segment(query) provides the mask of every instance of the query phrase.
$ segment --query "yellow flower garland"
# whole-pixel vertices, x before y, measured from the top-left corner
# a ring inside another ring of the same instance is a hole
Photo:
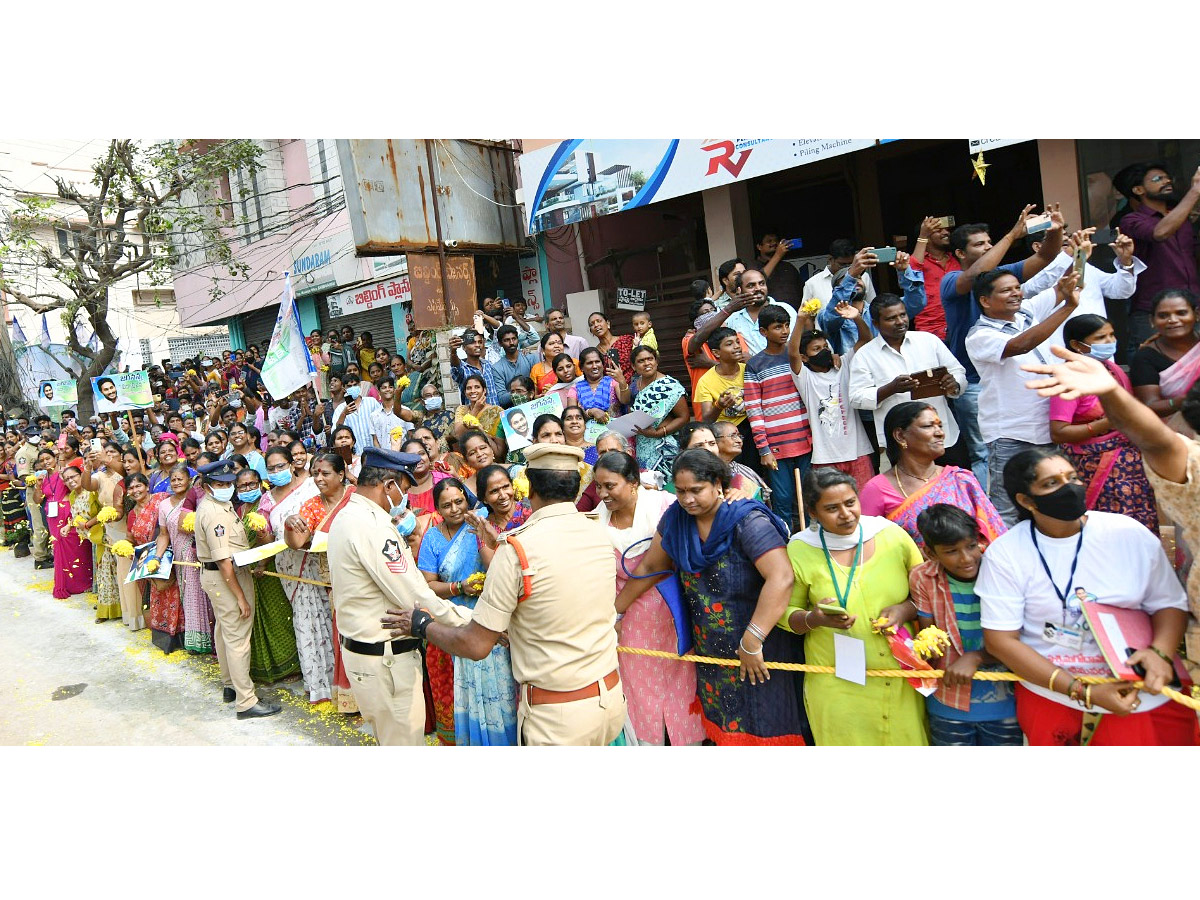
[[[181,523],[181,527],[184,532],[191,534],[195,532],[195,522],[196,516],[195,512],[189,512],[184,517]]]

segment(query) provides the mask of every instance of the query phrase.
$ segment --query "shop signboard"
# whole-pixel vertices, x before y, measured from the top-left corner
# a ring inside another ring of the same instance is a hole
[[[446,256],[446,277],[450,297],[444,298],[439,255],[433,254],[421,254],[409,253],[408,258],[408,277],[412,301],[413,317],[413,328],[417,330],[441,329],[450,326],[471,326],[477,307],[473,256]]]
[[[411,302],[410,284],[408,274],[400,277],[387,279],[330,295],[327,299],[329,318],[333,319],[394,304]]]

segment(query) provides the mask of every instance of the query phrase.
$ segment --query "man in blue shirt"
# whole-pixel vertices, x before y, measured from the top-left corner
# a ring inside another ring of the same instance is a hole
[[[973,289],[976,279],[984,273],[995,269],[1010,272],[1023,284],[1052,262],[1062,248],[1063,220],[1058,204],[1048,204],[1046,210],[1052,219],[1038,252],[1021,262],[999,265],[1010,248],[1027,235],[1027,220],[1035,205],[1025,206],[1016,223],[1000,240],[993,244],[989,235],[989,227],[986,223],[966,224],[957,227],[950,235],[950,248],[962,267],[961,271],[946,272],[939,287],[947,325],[946,342],[954,356],[964,365],[968,384],[961,396],[952,400],[952,408],[969,454],[971,469],[986,491],[988,477],[987,450],[978,423],[979,375],[965,349],[966,336],[980,316],[980,309]]]
[[[451,373],[453,380],[460,388],[460,400],[464,405],[468,402],[463,388],[467,377],[474,374],[483,378],[486,386],[486,399],[488,404],[499,405],[499,383],[490,364],[483,359],[484,347],[483,335],[473,329],[466,329],[460,337],[450,337],[449,344],[452,361],[457,360],[457,350],[461,347],[467,359],[460,362],[452,362]]]
[[[519,345],[520,336],[517,327],[505,323],[497,331],[497,338],[503,354],[491,363],[485,363],[485,367],[490,368],[495,384],[496,404],[504,408],[511,406],[511,397],[508,386],[514,377],[521,376],[529,376],[533,366],[541,360],[540,348],[520,352]]]

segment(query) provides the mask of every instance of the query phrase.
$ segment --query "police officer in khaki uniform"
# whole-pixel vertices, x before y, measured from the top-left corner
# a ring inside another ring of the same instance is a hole
[[[397,510],[408,489],[416,482],[411,469],[421,461],[419,456],[370,447],[364,451],[356,491],[347,498],[330,531],[327,552],[332,585],[331,598],[336,613],[343,661],[356,703],[380,745],[423,745],[425,717],[420,642],[414,639],[391,640],[380,622],[389,606],[410,611],[420,605],[439,621],[453,626],[469,621],[470,612],[436,596],[418,570],[406,542],[392,520],[392,510]],[[302,540],[308,537],[303,521],[293,516],[284,525]]]
[[[451,629],[420,610],[413,614],[392,609],[384,622],[398,633],[420,636],[451,654],[482,660],[506,631],[515,679],[521,684],[517,739],[523,745],[608,745],[620,735],[625,720],[626,703],[619,677],[615,625],[615,569],[611,544],[603,527],[576,510],[574,503],[580,485],[579,464],[583,459],[583,449],[559,444],[535,444],[525,450],[533,513],[525,524],[504,535],[487,573],[484,588],[468,625]]]
[[[231,558],[236,553],[250,548],[246,532],[232,504],[236,475],[232,461],[225,460],[199,467],[206,493],[197,508],[194,532],[197,558],[201,564],[201,584],[211,603],[215,617],[214,642],[224,687],[223,698],[226,703],[236,701],[237,719],[271,716],[280,712],[280,705],[259,701],[250,675],[251,641],[255,595],[250,573],[236,566]]]
[[[39,449],[40,430],[35,426],[29,426],[25,432],[25,441],[14,456],[20,488],[26,499],[26,509],[29,518],[35,569],[53,568],[52,554],[49,544],[49,535],[38,492],[28,490],[24,481],[26,476],[34,473]],[[23,556],[27,554],[20,553],[15,555]]]

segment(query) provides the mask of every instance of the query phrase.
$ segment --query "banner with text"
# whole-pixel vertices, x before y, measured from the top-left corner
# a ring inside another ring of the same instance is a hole
[[[113,412],[150,408],[154,403],[149,381],[149,372],[143,371],[117,373],[91,378],[95,413],[101,415]]]
[[[829,158],[875,145],[876,139],[680,139],[612,140],[572,139],[523,154],[520,158],[528,231],[532,233],[684,195]]]
[[[330,295],[327,300],[330,319],[400,303],[411,303],[411,295],[408,275],[407,274]]]
[[[60,407],[75,407],[78,402],[76,381],[44,380],[39,383],[38,396],[38,403],[41,408]]]

